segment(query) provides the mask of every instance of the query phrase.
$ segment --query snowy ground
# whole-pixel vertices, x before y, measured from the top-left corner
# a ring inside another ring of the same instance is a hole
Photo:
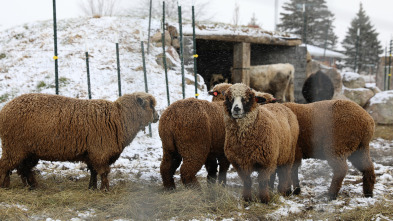
[[[86,64],[84,58],[86,45],[90,55],[90,68],[92,91],[92,97],[115,100],[118,94],[116,65],[115,40],[119,35],[123,94],[138,91],[144,91],[144,84],[139,35],[139,28],[147,29],[147,19],[123,18],[79,19],[60,20],[58,24],[59,48],[59,78],[63,79],[60,89],[60,95],[87,99]],[[279,219],[293,212],[299,212],[311,207],[326,211],[348,210],[358,207],[367,207],[393,193],[393,140],[374,139],[371,144],[377,178],[374,194],[374,198],[362,198],[362,191],[361,174],[351,166],[337,200],[329,203],[325,195],[331,178],[331,171],[326,162],[312,159],[304,160],[300,172],[301,185],[303,186],[301,197],[292,196],[284,199],[285,205],[270,216]],[[55,93],[54,84],[53,39],[52,22],[33,23],[0,32],[0,93],[1,107],[10,99],[24,93],[32,92]],[[140,132],[130,146],[126,147],[123,153],[112,167],[112,173],[119,171],[129,174],[129,179],[154,180],[161,186],[159,167],[162,154],[161,143],[157,130],[158,124],[152,124],[152,137],[147,136],[144,132]],[[158,102],[157,109],[161,113],[167,105],[164,71],[156,62],[156,57],[163,49],[159,47],[151,47],[151,53],[146,58],[149,92],[155,96]],[[36,169],[44,176],[52,174],[87,176],[84,163],[66,163],[41,161]],[[173,102],[182,98],[181,77],[179,67],[168,71],[170,94],[170,100]],[[228,175],[228,185],[241,185],[240,180],[232,168]],[[186,85],[186,97],[194,97],[194,85]],[[200,99],[210,99],[207,94],[206,87],[199,91]],[[152,29],[157,31],[161,23],[157,20],[153,20]],[[204,168],[198,173],[198,177],[206,177],[206,173]],[[186,78],[191,80],[195,79],[192,74],[186,73]],[[10,206],[23,207],[23,205],[3,205]],[[112,186],[117,180],[111,180]],[[199,84],[204,84],[202,79]]]

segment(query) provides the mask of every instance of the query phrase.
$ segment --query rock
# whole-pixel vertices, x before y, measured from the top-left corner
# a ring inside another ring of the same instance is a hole
[[[180,60],[179,56],[176,50],[172,46],[168,46],[166,52],[166,64],[168,69],[171,69],[175,66],[179,66]],[[158,64],[164,68],[163,57],[163,53],[159,53],[161,54],[157,55],[156,60],[157,64]]]
[[[156,46],[161,47],[162,47],[162,33],[160,32],[158,32],[151,37],[151,42],[156,43]],[[166,46],[170,46],[171,45],[171,41],[172,41],[171,37],[168,31],[165,31],[165,44]]]
[[[378,124],[393,124],[393,90],[388,90],[390,91],[386,91],[378,93],[373,97],[370,100],[369,104],[366,109],[371,116],[373,117],[374,121]]]
[[[364,107],[370,99],[371,98],[374,96],[374,92],[372,90],[365,88],[358,88],[354,89],[348,88],[344,88],[343,94],[348,98],[363,107]]]
[[[338,71],[338,70],[333,68],[329,68],[324,71],[327,76],[329,76],[333,84],[334,89],[334,93],[337,94],[341,93],[343,84],[341,75]]]
[[[364,78],[359,75],[359,74],[351,72],[345,72],[343,75],[342,81],[344,86],[348,88],[364,88],[365,86],[365,82]]]

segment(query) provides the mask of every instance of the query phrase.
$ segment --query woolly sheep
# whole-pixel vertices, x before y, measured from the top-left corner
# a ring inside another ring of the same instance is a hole
[[[224,101],[224,92],[233,84],[225,83],[221,83],[214,86],[214,88],[210,91],[208,93],[213,96],[212,101],[215,102]],[[261,92],[253,90],[255,94],[256,97],[259,98],[259,103],[261,104],[272,103],[276,103],[277,101],[277,99],[273,97],[274,96],[268,93],[262,92]]]
[[[180,169],[182,183],[187,186],[191,186],[199,188],[200,186],[195,176],[204,164],[208,173],[208,181],[211,183],[215,182],[217,177],[217,161],[220,166],[218,178],[219,183],[226,184],[226,174],[230,165],[224,154],[225,129],[223,121],[223,106],[222,102],[211,102],[204,100],[200,100],[192,98],[177,101],[172,104],[163,112],[159,122],[159,134],[162,140],[163,156],[160,167],[160,171],[165,189],[174,189],[175,185],[173,175],[183,159],[183,163]]]
[[[250,176],[253,171],[258,171],[259,193],[259,198],[261,202],[268,203],[270,199],[268,191],[268,184],[270,176],[278,168],[279,182],[278,191],[284,195],[289,195],[291,192],[290,184],[291,184],[290,174],[295,155],[295,149],[299,133],[298,123],[296,117],[290,109],[280,104],[274,104],[258,105],[255,98],[255,94],[250,88],[243,84],[235,84],[225,91],[225,110],[224,119],[226,130],[226,137],[224,150],[227,157],[238,173],[244,184],[243,193],[244,200],[251,201],[251,178]]]
[[[297,117],[299,124],[300,131],[293,170],[292,179],[296,194],[300,194],[300,186],[298,176],[298,169],[301,163],[301,158],[314,158],[326,160],[333,170],[333,178],[328,192],[328,196],[330,200],[336,199],[344,178],[348,170],[346,159],[348,158],[354,167],[363,173],[363,192],[366,197],[372,197],[375,180],[374,167],[370,157],[369,148],[369,143],[373,136],[374,132],[374,120],[364,109],[354,102],[346,100],[329,100],[306,104],[287,103],[283,104],[291,109]]]
[[[258,91],[270,93],[276,98],[285,102],[288,101],[293,102],[294,100],[293,82],[294,74],[294,66],[290,64],[282,64],[280,63],[278,64],[263,65],[253,66],[250,67],[250,87]]]
[[[28,184],[33,188],[37,185],[32,169],[40,160],[59,161],[81,161],[86,163],[91,172],[89,188],[97,189],[97,174],[101,175],[101,190],[109,190],[108,174],[110,170],[109,166],[115,162],[125,147],[129,145],[135,137],[137,133],[151,122],[158,122],[158,115],[155,109],[156,101],[154,96],[141,92],[124,95],[113,102],[102,100],[86,100],[70,98],[62,96],[45,94],[27,94],[19,96],[6,104],[0,112],[0,136],[2,143],[2,156],[0,160],[0,187],[10,187],[10,172],[16,168],[18,173],[21,177],[23,183]]]

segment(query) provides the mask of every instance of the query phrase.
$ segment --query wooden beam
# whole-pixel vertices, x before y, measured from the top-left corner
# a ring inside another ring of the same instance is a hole
[[[250,63],[251,47],[250,43],[246,43],[243,42],[234,44],[234,58],[233,62],[232,79],[232,83],[243,83],[247,85],[248,87],[250,84],[250,74],[249,76],[250,68]]]

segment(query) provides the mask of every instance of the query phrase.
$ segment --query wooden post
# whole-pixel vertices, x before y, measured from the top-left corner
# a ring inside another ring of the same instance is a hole
[[[250,63],[251,47],[250,43],[246,43],[242,42],[240,43],[236,43],[234,46],[234,57],[233,64],[232,79],[232,83],[243,83],[247,85],[248,87],[250,84]]]

